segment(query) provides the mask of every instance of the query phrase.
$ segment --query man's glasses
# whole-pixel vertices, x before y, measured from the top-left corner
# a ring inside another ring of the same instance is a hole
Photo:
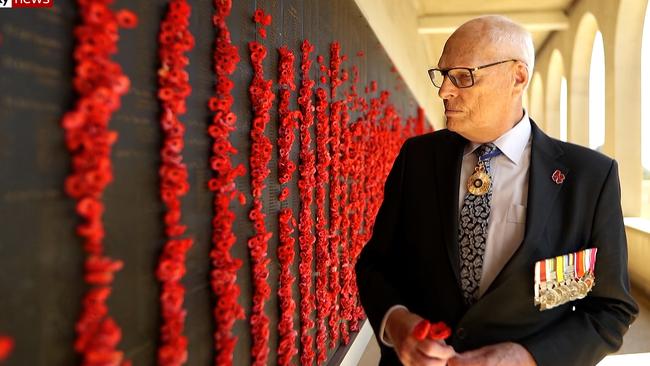
[[[452,84],[459,88],[467,88],[474,85],[474,74],[477,70],[497,65],[508,62],[519,61],[515,59],[509,59],[472,68],[466,68],[462,67],[446,69],[440,69],[434,68],[427,71],[433,84],[438,88],[442,86],[445,76],[448,77]]]

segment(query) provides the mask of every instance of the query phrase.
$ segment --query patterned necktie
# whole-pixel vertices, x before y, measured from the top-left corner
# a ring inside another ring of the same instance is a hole
[[[469,192],[465,196],[463,205],[460,213],[459,234],[460,264],[460,273],[461,287],[466,303],[471,306],[478,298],[480,280],[482,275],[483,259],[485,253],[488,229],[488,220],[490,213],[490,204],[492,193],[492,183],[486,193],[481,195],[475,195]],[[493,143],[480,145],[475,151],[479,158],[479,162],[483,162],[486,172],[491,178],[490,163],[491,158],[500,154],[500,151]]]

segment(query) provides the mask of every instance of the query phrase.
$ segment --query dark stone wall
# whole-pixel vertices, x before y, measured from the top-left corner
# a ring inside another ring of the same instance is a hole
[[[59,122],[64,112],[73,107],[73,28],[78,18],[74,1],[56,0],[52,9],[0,9],[0,333],[12,336],[17,344],[6,365],[71,365],[79,361],[73,350],[74,328],[85,286],[82,280],[83,250],[74,230],[78,221],[72,200],[63,193],[63,182],[70,170],[70,157],[64,145],[64,134]],[[154,272],[164,240],[162,216],[164,208],[158,197],[158,168],[162,134],[158,122],[159,105],[156,98],[157,44],[158,28],[168,2],[159,0],[118,0],[112,9],[130,8],[139,16],[139,25],[133,30],[122,30],[118,54],[114,55],[133,85],[122,99],[122,108],[114,114],[109,127],[120,134],[112,152],[114,179],[105,192],[106,255],[124,261],[125,267],[117,274],[109,303],[110,311],[124,332],[120,347],[136,366],[155,364],[159,322],[158,287]],[[323,55],[329,63],[329,44],[337,39],[348,59],[342,66],[348,69],[355,64],[359,69],[359,93],[369,99],[386,89],[392,93],[391,100],[404,120],[417,113],[414,99],[392,68],[392,64],[353,0],[275,0],[255,1],[236,0],[228,23],[242,59],[233,77],[237,130],[231,134],[234,146],[240,151],[233,160],[248,167],[250,108],[247,89],[252,77],[247,42],[258,37],[251,17],[257,6],[274,16],[264,44],[270,49],[265,64],[265,76],[277,81],[278,47],[286,44],[296,55],[296,82],[299,86],[300,43],[307,38],[315,45],[312,79],[319,80],[316,55]],[[189,170],[190,191],[183,200],[183,220],[195,242],[187,257],[186,294],[186,333],[189,338],[189,365],[210,365],[213,359],[212,297],[208,279],[212,208],[212,194],[207,189],[211,140],[205,132],[212,115],[207,108],[207,99],[214,94],[212,0],[194,0],[190,28],[196,39],[189,69],[192,94],[188,100],[188,113],[181,118],[187,128],[184,158]],[[234,226],[238,239],[232,254],[245,262],[237,277],[242,293],[239,300],[249,314],[251,292],[247,240],[254,232],[247,216],[251,202],[248,175],[237,179],[237,186],[248,198],[247,205],[232,204],[237,219]],[[274,147],[264,202],[269,230],[276,233],[278,212],[277,151]],[[234,331],[239,337],[235,357],[236,365],[250,364],[249,322],[237,321]],[[276,363],[278,300],[273,294],[265,309],[271,319],[270,364]],[[275,255],[276,235],[269,242],[270,284],[275,294],[279,269]],[[277,98],[267,132],[274,146],[277,138]],[[291,184],[292,192],[288,203],[298,215],[297,171]],[[379,91],[364,95],[364,87],[376,79]],[[298,161],[298,137],[291,156]],[[300,301],[297,280],[294,284],[295,300]],[[289,106],[296,110],[297,89]],[[291,272],[298,274],[298,255]],[[299,312],[295,313],[295,328],[299,330]],[[350,87],[347,81],[338,92]],[[351,122],[358,117],[352,112]]]

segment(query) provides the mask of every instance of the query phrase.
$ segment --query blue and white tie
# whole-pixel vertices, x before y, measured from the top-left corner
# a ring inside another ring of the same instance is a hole
[[[482,271],[488,231],[488,221],[490,213],[490,203],[492,195],[492,183],[484,195],[475,195],[469,192],[465,196],[463,205],[460,212],[459,233],[460,273],[461,289],[466,302],[469,306],[479,298],[479,287]],[[475,151],[487,174],[492,178],[490,167],[490,159],[500,154],[500,151],[493,143],[480,145]]]

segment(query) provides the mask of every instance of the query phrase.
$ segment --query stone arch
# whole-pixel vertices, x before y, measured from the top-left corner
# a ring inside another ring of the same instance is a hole
[[[641,70],[641,47],[644,23],[650,19],[645,19],[647,1],[621,1],[619,5],[614,35],[604,33],[605,44],[613,44],[613,49],[606,50],[605,55],[607,68],[606,77],[607,88],[606,93],[606,99],[612,108],[606,109],[606,128],[604,152],[609,155],[615,157],[619,163],[619,168],[621,185],[626,188],[622,191],[622,204],[624,216],[639,216],[641,211],[641,203],[639,199],[642,193],[641,137],[641,82],[639,77]]]
[[[531,81],[530,87],[529,108],[528,112],[530,117],[537,123],[540,128],[545,129],[545,106],[543,81],[541,76],[539,72],[535,72]]]
[[[562,79],[565,75],[562,55],[558,49],[554,49],[550,58],[547,75],[545,95],[545,129],[548,134],[555,138],[560,138],[560,103],[561,85]]]
[[[571,70],[570,88],[568,101],[569,105],[568,132],[569,140],[576,143],[587,146],[589,141],[589,82],[591,59],[595,36],[599,28],[595,17],[591,12],[586,12],[581,19],[576,32],[574,41]]]

